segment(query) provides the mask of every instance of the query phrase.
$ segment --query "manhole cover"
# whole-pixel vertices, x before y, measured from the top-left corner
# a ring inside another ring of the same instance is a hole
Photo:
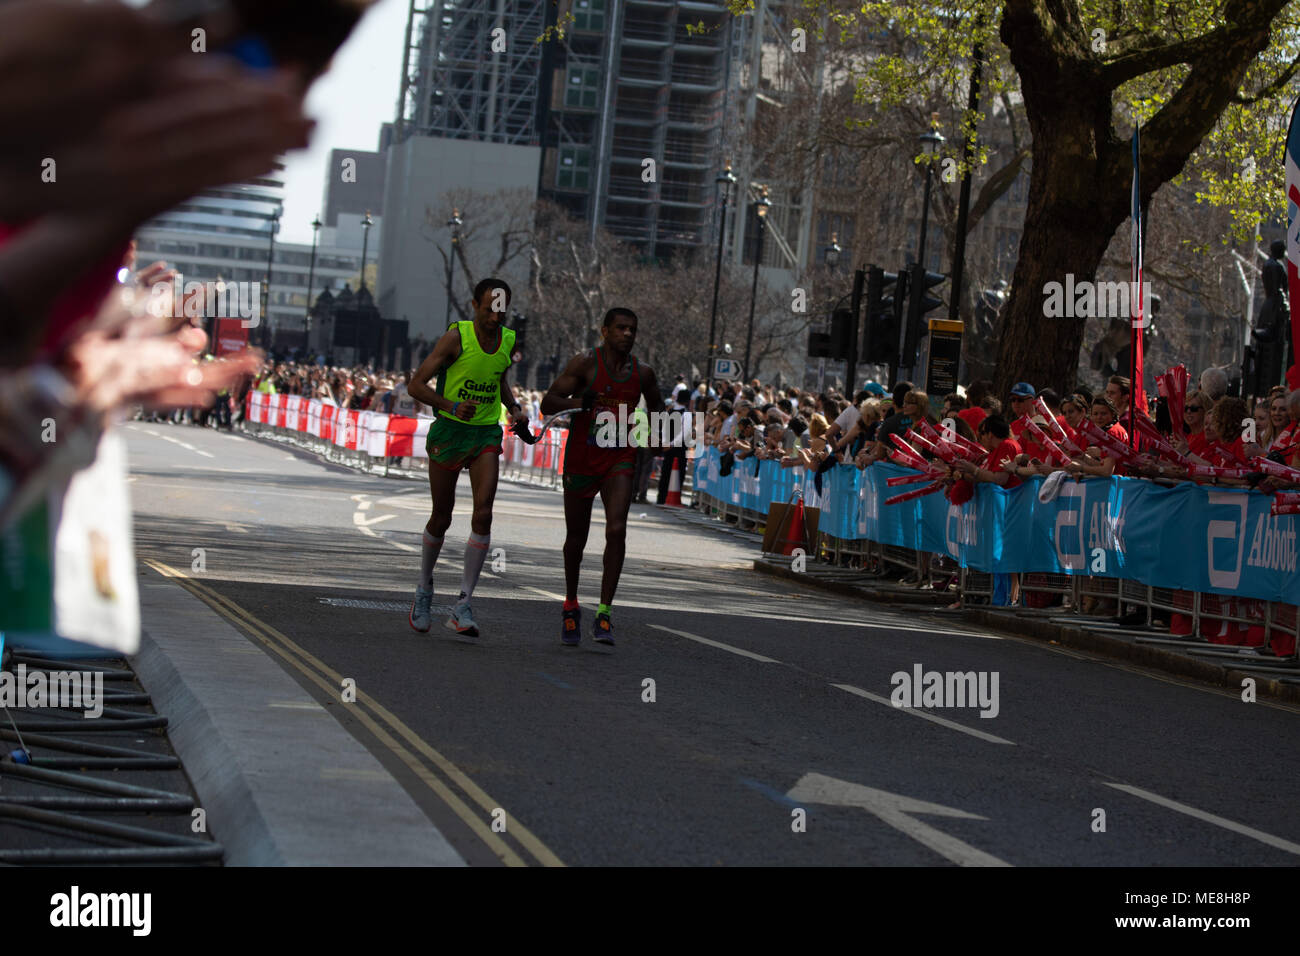
[[[409,611],[411,605],[404,603],[359,599],[323,598],[319,598],[320,603],[330,606],[338,607],[392,611]],[[435,606],[435,610],[444,607],[442,606]]]

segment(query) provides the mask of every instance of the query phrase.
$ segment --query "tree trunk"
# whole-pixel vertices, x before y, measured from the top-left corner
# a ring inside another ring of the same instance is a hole
[[[1096,159],[1072,150],[1036,149],[1032,176],[1043,181],[1032,184],[1017,262],[1002,324],[994,383],[996,395],[1005,400],[1015,382],[1028,382],[1038,389],[1050,386],[1063,394],[1074,388],[1086,318],[1048,317],[1044,315],[1047,283],[1065,284],[1070,273],[1076,282],[1094,280],[1097,268],[1115,232],[1129,214],[1123,201],[1099,205],[1100,198],[1123,196],[1116,188],[1098,189],[1099,184],[1079,181],[1093,178],[1086,171],[1099,169]]]

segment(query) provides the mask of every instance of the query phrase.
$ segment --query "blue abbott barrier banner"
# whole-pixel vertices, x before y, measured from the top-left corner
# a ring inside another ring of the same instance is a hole
[[[1271,497],[1257,492],[1197,486],[1189,482],[1166,488],[1141,479],[1117,478],[1062,482],[1057,498],[1045,505],[1037,500],[1042,479],[1033,479],[1010,491],[982,483],[971,500],[958,508],[939,492],[887,507],[886,498],[923,485],[887,486],[887,478],[915,472],[883,462],[863,470],[841,464],[823,475],[823,495],[815,501],[811,475],[767,461],[739,460],[728,478],[717,476],[718,452],[710,446],[699,465],[695,481],[701,492],[763,514],[771,502],[788,500],[796,486],[805,488],[805,502],[822,507],[820,530],[840,539],[865,539],[915,550],[948,554],[966,568],[997,573],[1035,571],[1133,579],[1155,586],[1300,604],[1300,576],[1297,572],[1297,516],[1269,516]]]

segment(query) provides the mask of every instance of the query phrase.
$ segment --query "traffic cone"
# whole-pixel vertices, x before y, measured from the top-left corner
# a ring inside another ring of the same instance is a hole
[[[784,555],[791,555],[796,548],[803,548],[805,544],[804,512],[802,497],[797,500],[791,515],[791,519],[785,535],[780,542],[780,553]]]
[[[680,458],[675,455],[672,459],[672,470],[669,479],[669,485],[664,505],[682,507],[681,493],[681,479]]]

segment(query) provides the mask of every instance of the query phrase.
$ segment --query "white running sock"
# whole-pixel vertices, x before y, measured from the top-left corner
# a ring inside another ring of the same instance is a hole
[[[488,550],[490,535],[480,535],[472,532],[466,544],[464,569],[461,588],[461,601],[468,603],[479,578]]]
[[[420,587],[426,590],[432,590],[432,573],[445,538],[441,537],[435,538],[425,529],[423,536],[423,545],[422,549]]]

